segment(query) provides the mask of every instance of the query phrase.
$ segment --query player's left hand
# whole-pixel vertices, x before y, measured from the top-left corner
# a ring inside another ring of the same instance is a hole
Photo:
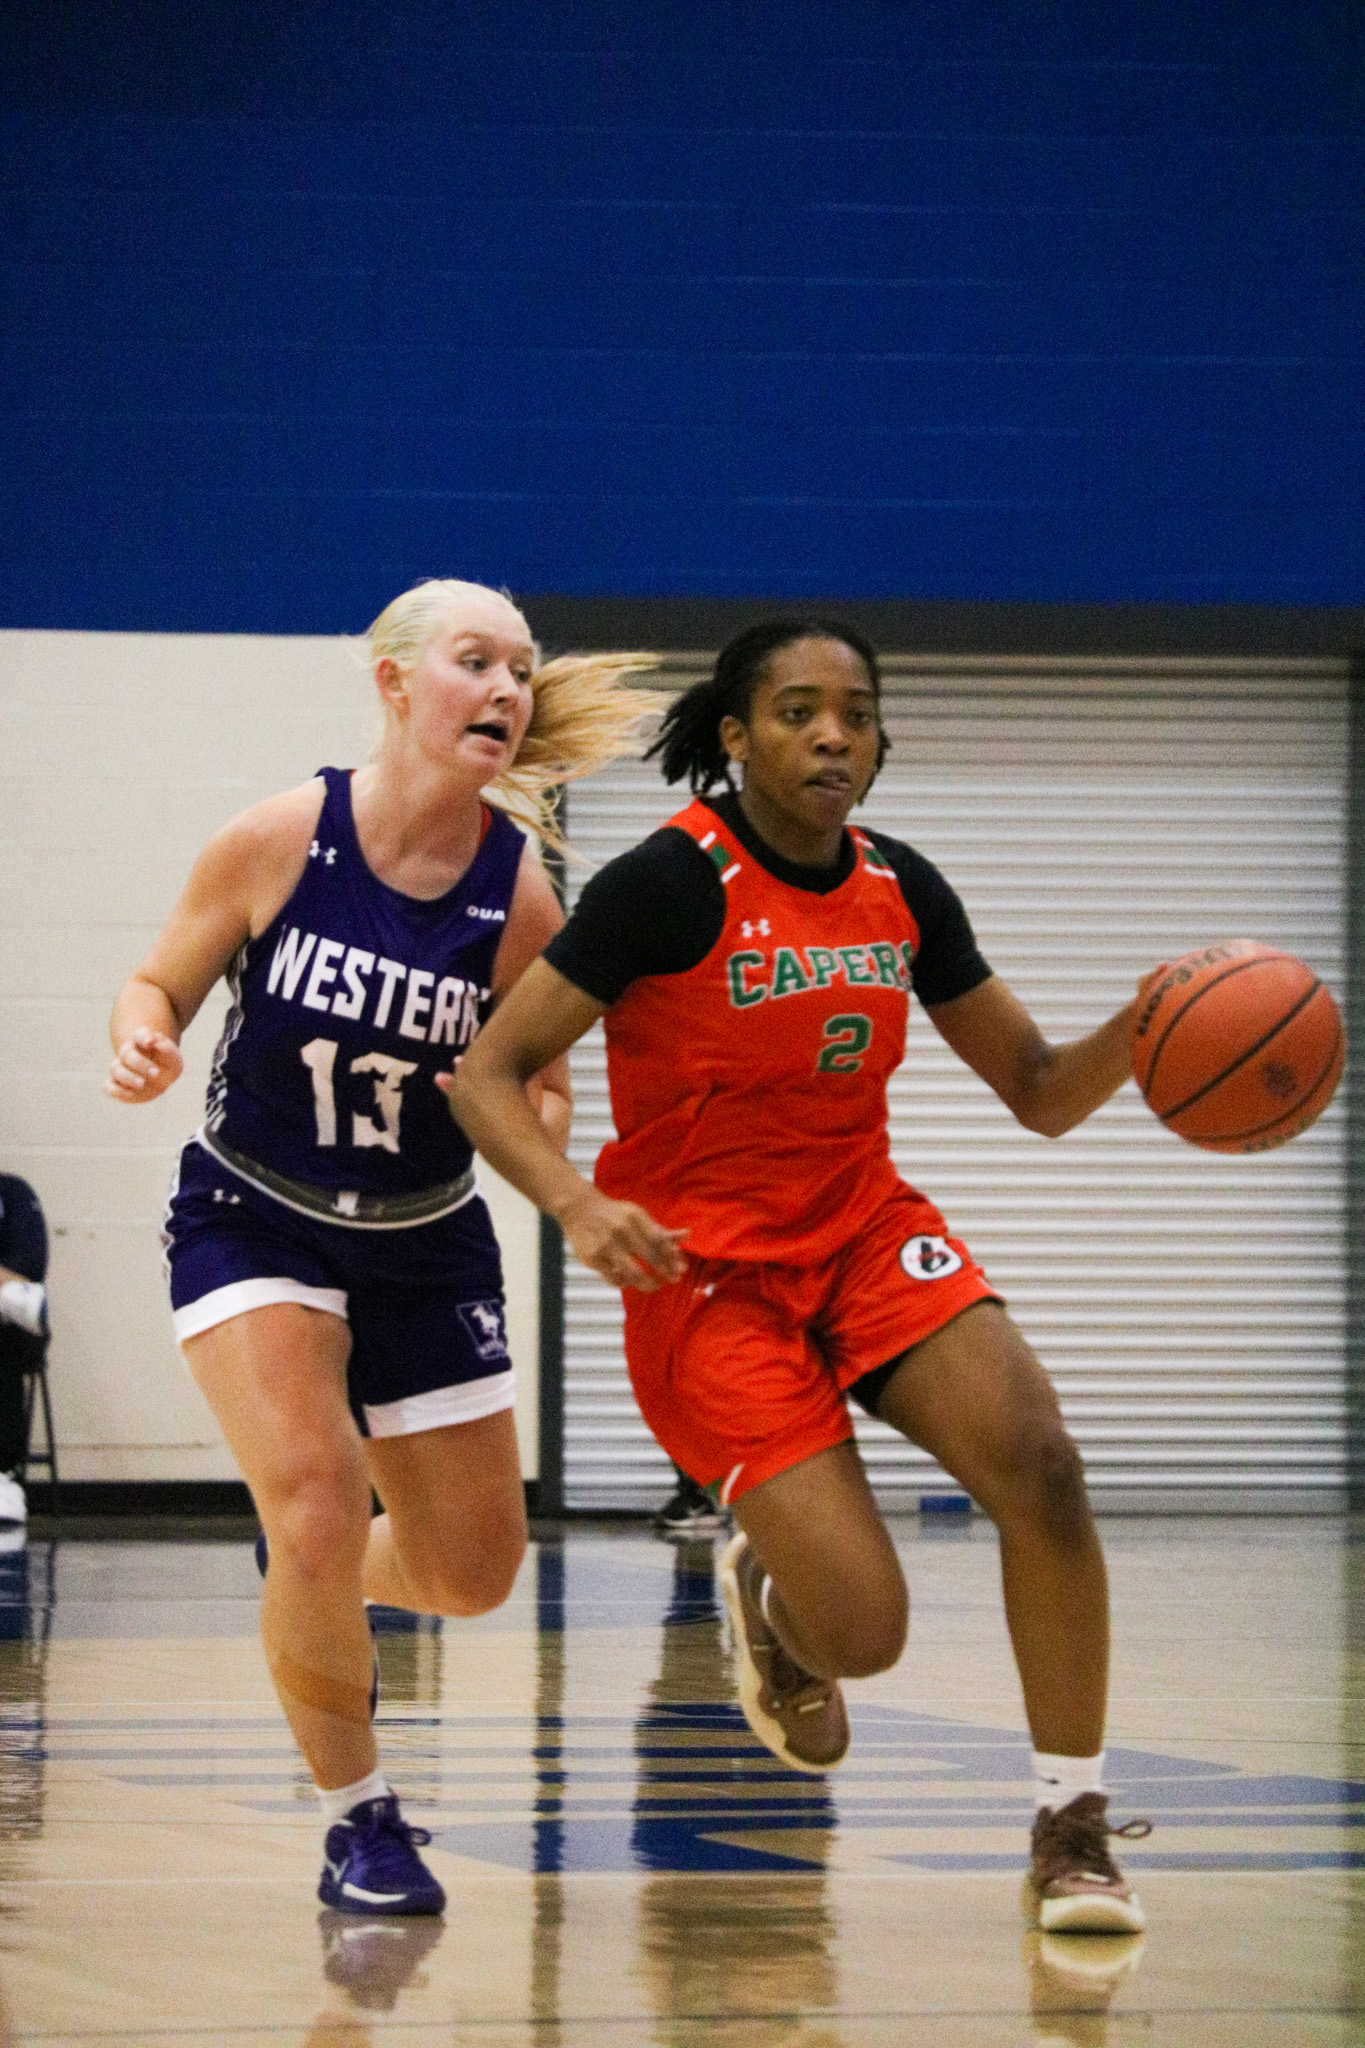
[[[115,1100],[127,1103],[140,1103],[153,1100],[171,1086],[183,1070],[183,1055],[175,1041],[150,1027],[141,1027],[120,1046],[112,1062],[104,1084],[105,1092]]]
[[[1145,999],[1148,992],[1158,981],[1170,971],[1170,963],[1162,963],[1149,972],[1139,977],[1137,988],[1137,1001],[1140,1005]]]

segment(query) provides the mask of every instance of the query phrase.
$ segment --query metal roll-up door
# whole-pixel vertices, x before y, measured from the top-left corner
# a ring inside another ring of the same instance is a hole
[[[965,900],[985,955],[1054,1040],[1082,1034],[1129,998],[1138,971],[1217,938],[1250,935],[1300,955],[1343,996],[1348,694],[1344,666],[1313,661],[906,659],[886,661],[885,717],[894,750],[860,818],[912,843],[941,867]],[[1344,1112],[1340,1098],[1311,1131],[1272,1155],[1202,1154],[1162,1130],[1131,1086],[1060,1142],[1030,1135],[950,1052],[913,1003],[908,1056],[890,1091],[892,1148],[901,1173],[936,1202],[983,1263],[1052,1375],[1100,1504],[1233,1509],[1340,1506],[1345,1488]],[[569,1259],[565,1303],[565,1501],[571,1508],[652,1506],[672,1475],[636,1410],[623,1365],[620,1296]],[[573,842],[595,865],[637,840],[682,805],[650,766],[628,762],[573,788],[568,821]],[[888,1429],[857,1415],[858,1436],[880,1500],[896,1507],[949,1484],[934,1464]],[[575,1160],[586,1172],[610,1129],[601,1027],[574,1050]],[[680,687],[707,667],[699,656],[668,679]]]

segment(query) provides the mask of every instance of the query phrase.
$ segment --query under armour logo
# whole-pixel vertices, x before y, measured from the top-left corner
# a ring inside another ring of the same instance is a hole
[[[336,847],[329,847],[324,850],[320,848],[318,840],[314,839],[311,843],[309,851],[309,859],[316,859],[321,851],[325,864],[329,866],[334,865],[336,858]]]
[[[767,937],[771,935],[771,928],[769,922],[766,918],[761,918],[755,922],[745,920],[741,926],[741,934],[747,940],[759,935]]]

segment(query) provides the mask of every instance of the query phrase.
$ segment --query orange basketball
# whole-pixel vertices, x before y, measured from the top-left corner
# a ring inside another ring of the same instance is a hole
[[[1276,1148],[1309,1127],[1330,1102],[1342,1073],[1346,1049],[1345,1033],[1332,994],[1297,957],[1242,938],[1182,955],[1149,989],[1134,1024],[1132,1047],[1133,1073],[1152,1111],[1176,1134],[1201,1148],[1226,1152],[1251,1152]]]

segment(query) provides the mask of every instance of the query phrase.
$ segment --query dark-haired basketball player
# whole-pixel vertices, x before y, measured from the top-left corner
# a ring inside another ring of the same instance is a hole
[[[639,1405],[670,1456],[732,1506],[740,1528],[722,1563],[750,1726],[789,1765],[817,1772],[840,1762],[849,1738],[839,1679],[888,1669],[904,1648],[906,1584],[852,1440],[846,1393],[931,1453],[980,1503],[999,1529],[1007,1613],[1035,1748],[1037,1804],[1032,1871],[1043,1926],[1136,1931],[1143,1912],[1109,1855],[1102,1750],[1108,1659],[1107,1579],[1078,1459],[1047,1377],[969,1253],[930,1202],[899,1179],[889,1157],[885,1084],[902,1060],[912,990],[944,1038],[1031,1130],[1059,1136],[1105,1102],[1128,1076],[1131,1004],[1086,1038],[1054,1048],[981,956],[959,899],[930,862],[892,838],[846,826],[885,755],[876,656],[856,632],[812,619],[761,624],[730,642],[711,677],[672,706],[658,744],[666,777],[702,793],[669,824],[590,881],[571,920],[522,979],[459,1069],[451,1101],[470,1135],[500,1171],[560,1222],[579,1259],[626,1291],[626,1350]],[[591,1186],[553,1149],[524,1100],[524,1084],[604,1014],[616,1141],[604,1148]]]

